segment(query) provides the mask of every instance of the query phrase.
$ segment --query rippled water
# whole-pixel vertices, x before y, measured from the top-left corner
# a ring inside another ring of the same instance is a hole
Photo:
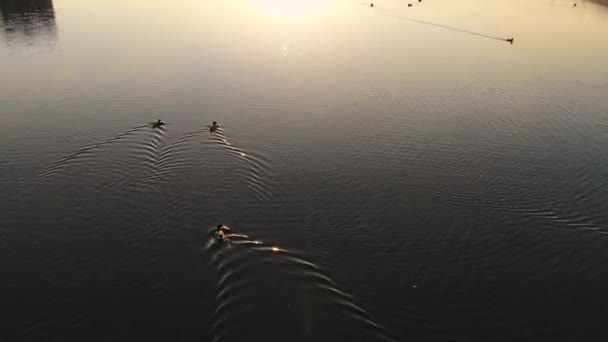
[[[0,341],[134,340],[265,341],[355,341],[587,340],[601,337],[607,315],[608,199],[608,6],[596,1],[506,0],[449,0],[387,1],[309,0],[148,1],[0,0],[0,276]],[[233,230],[222,243],[212,230],[222,222]],[[212,132],[208,125],[215,120],[222,126]],[[167,125],[151,127],[158,117]]]

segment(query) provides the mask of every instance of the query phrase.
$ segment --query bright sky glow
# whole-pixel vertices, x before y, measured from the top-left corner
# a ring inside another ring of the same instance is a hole
[[[324,9],[326,11],[333,2],[329,0],[249,0],[251,6],[265,13],[276,16],[288,19],[293,19],[304,18],[318,15],[323,13]]]

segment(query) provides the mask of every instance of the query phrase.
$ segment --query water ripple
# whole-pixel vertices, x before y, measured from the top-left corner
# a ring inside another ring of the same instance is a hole
[[[215,319],[213,325],[213,341],[252,340],[264,340],[273,336],[271,325],[279,323],[293,333],[293,338],[298,341],[307,341],[313,338],[334,338],[338,340],[348,340],[355,337],[359,340],[372,341],[392,341],[382,327],[375,323],[370,314],[356,304],[352,296],[339,289],[337,284],[317,265],[307,260],[299,253],[257,240],[253,240],[244,235],[229,234],[224,242],[216,241],[207,245],[212,256],[211,260],[218,273]],[[262,316],[270,327],[256,319]]]

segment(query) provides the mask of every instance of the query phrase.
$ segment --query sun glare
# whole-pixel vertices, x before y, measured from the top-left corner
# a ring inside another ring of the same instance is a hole
[[[291,19],[309,17],[321,14],[327,9],[332,2],[331,0],[249,0],[251,6],[265,13],[285,18]]]

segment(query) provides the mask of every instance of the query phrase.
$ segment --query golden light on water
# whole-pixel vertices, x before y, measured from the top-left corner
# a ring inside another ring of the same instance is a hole
[[[274,253],[278,253],[282,250],[278,247],[274,246],[272,248],[272,252]]]
[[[268,14],[288,19],[293,19],[309,17],[319,15],[329,8],[333,1],[325,0],[249,0],[250,5],[254,8],[267,14]]]

